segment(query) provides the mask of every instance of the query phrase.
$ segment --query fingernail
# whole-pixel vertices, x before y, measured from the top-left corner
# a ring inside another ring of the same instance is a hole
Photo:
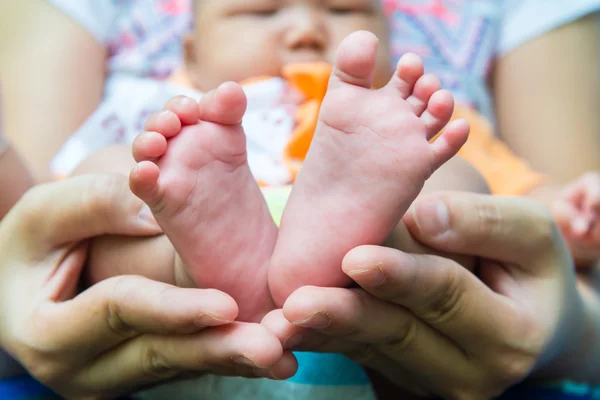
[[[386,278],[382,270],[380,265],[371,268],[363,269],[357,269],[348,271],[347,274],[354,280],[358,283],[362,285],[371,286],[379,286],[385,282]]]
[[[144,204],[141,208],[138,213],[138,216],[139,220],[154,227],[160,228],[160,227],[147,204]]]
[[[301,344],[302,340],[302,334],[298,333],[297,333],[284,340],[283,345],[284,349],[292,349],[297,347]]]
[[[237,364],[251,367],[256,369],[257,365],[252,360],[245,356],[241,355],[240,356],[236,356],[232,358],[232,361]]]
[[[267,369],[255,368],[253,372],[254,372],[255,376],[263,378],[278,380],[280,379],[271,371]]]
[[[315,329],[324,329],[330,325],[331,321],[327,315],[321,312],[317,312],[306,319],[305,320],[293,322],[294,325],[298,325],[303,327]]]
[[[233,322],[232,320],[228,320],[220,318],[212,314],[208,313],[205,313],[198,316],[195,321],[196,326],[203,327],[219,325],[224,325]]]
[[[423,201],[415,203],[412,210],[412,215],[421,233],[427,235],[439,235],[444,233],[449,230],[449,216],[447,207],[443,201]]]

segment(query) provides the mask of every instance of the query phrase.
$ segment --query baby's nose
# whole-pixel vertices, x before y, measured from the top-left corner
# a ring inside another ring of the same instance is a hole
[[[326,36],[324,18],[321,12],[313,7],[299,6],[289,17],[289,23],[286,35],[286,43],[289,50],[292,51],[311,50],[317,52],[322,52],[326,46]]]

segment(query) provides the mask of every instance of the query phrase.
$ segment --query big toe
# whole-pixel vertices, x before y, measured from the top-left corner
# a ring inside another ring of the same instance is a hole
[[[373,33],[366,31],[358,31],[351,34],[342,41],[337,51],[335,65],[330,84],[332,86],[342,83],[370,88],[372,84],[376,61],[378,39]]]
[[[215,90],[207,93],[201,100],[199,105],[200,115],[200,119],[206,121],[224,125],[234,125],[240,123],[246,111],[247,101],[245,93],[239,84],[232,82],[227,82],[222,84]]]

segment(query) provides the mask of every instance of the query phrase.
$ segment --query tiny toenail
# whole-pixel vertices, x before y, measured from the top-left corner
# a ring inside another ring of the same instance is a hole
[[[301,321],[294,322],[295,325],[299,325],[303,327],[317,329],[323,329],[329,326],[331,322],[330,318],[326,314],[321,312],[317,312],[306,319]]]
[[[164,120],[165,119],[171,119],[175,116],[175,118],[177,118],[174,113],[172,111],[168,110],[164,110],[161,112],[160,119]]]
[[[235,364],[247,366],[254,368],[258,367],[257,366],[255,362],[254,362],[249,358],[243,355],[239,355],[239,356],[232,357],[232,360]]]
[[[302,340],[302,334],[298,333],[293,335],[292,335],[283,342],[283,347],[286,349],[293,349],[297,347],[301,344]]]
[[[348,275],[354,280],[358,283],[369,286],[378,286],[384,283],[386,279],[386,277],[382,270],[382,265],[377,265],[371,268],[361,269],[357,269],[348,271]]]
[[[444,233],[449,230],[449,216],[447,207],[443,201],[424,201],[422,202],[417,202],[414,207],[413,212],[413,218],[422,234],[431,235],[439,235]]]
[[[196,103],[197,102],[193,99],[188,97],[183,97],[180,101],[180,105],[195,105]]]

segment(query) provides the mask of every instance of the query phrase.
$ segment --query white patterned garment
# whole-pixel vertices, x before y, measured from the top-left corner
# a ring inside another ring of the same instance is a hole
[[[409,51],[420,55],[424,60],[426,70],[439,76],[444,87],[451,91],[459,101],[475,108],[493,121],[493,105],[487,82],[495,59],[533,38],[559,26],[600,9],[600,0],[382,0],[390,22],[391,46],[394,64],[401,55]],[[109,49],[108,73],[126,73],[144,77],[164,78],[181,65],[181,37],[192,25],[189,0],[47,0],[87,29]]]
[[[196,90],[162,81],[125,75],[112,77],[105,100],[77,131],[65,143],[51,162],[51,170],[58,177],[68,176],[79,163],[96,151],[115,144],[131,144],[136,136],[143,131],[145,122],[150,114],[161,110],[166,101],[176,95],[187,95],[199,100],[202,94]],[[247,138],[248,156],[250,167],[256,179],[271,185],[282,185],[291,182],[291,174],[282,162],[283,150],[291,136],[295,121],[296,105],[280,101],[290,90],[287,83],[281,78],[274,78],[243,86],[249,101],[243,124]]]

